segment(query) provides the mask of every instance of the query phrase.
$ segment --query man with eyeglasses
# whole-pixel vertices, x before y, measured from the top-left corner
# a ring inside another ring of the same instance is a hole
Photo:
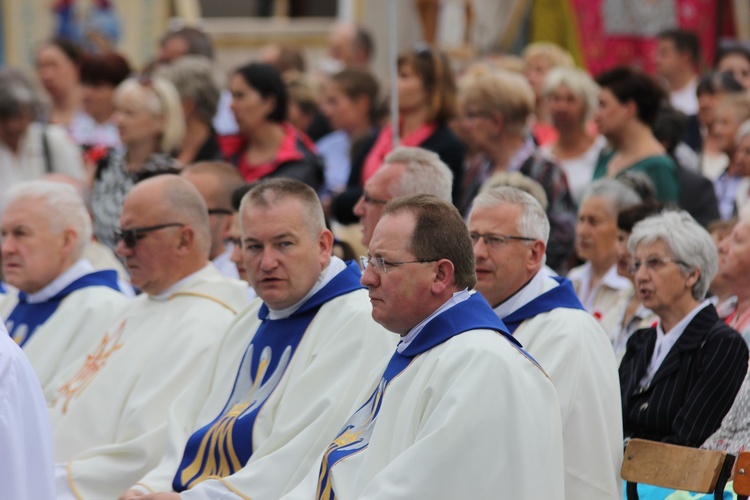
[[[244,263],[250,282],[262,300],[253,301],[237,318],[220,349],[219,362],[202,373],[200,381],[175,402],[170,418],[168,447],[161,462],[119,498],[201,499],[214,498],[252,498],[256,500],[277,500],[298,483],[349,415],[370,371],[392,350],[397,339],[370,318],[370,305],[360,283],[359,266],[331,256],[333,236],[325,226],[323,210],[316,191],[298,180],[280,178],[263,180],[244,195],[240,210]]]
[[[432,196],[422,195],[390,201],[374,232],[361,282],[368,287],[374,320],[402,337],[394,353],[383,361],[363,389],[357,410],[352,413],[300,486],[285,499],[411,498],[416,499],[563,499],[563,466],[560,412],[554,387],[541,367],[523,351],[479,293],[472,292],[476,279],[471,242],[459,211],[449,203]],[[545,471],[544,481],[537,478],[540,470]]]
[[[158,462],[163,452],[168,411],[172,400],[200,375],[201,369],[214,362],[217,349],[229,324],[245,303],[245,288],[240,282],[224,278],[208,261],[210,242],[207,209],[197,189],[186,180],[174,175],[162,175],[138,183],[125,197],[118,231],[116,252],[124,261],[134,286],[144,292],[115,315],[85,356],[73,363],[53,384],[51,416],[55,449],[57,498],[113,498]]]
[[[386,203],[394,198],[424,194],[434,195],[450,203],[453,175],[448,166],[442,162],[437,154],[418,147],[399,147],[386,156],[384,164],[365,184],[364,192],[354,208],[354,214],[359,217],[362,233],[362,244],[367,247]]]
[[[208,208],[211,243],[209,258],[223,276],[235,279],[239,279],[237,267],[231,260],[233,245],[227,243],[235,216],[235,212],[232,207],[232,195],[235,189],[245,184],[244,179],[233,165],[222,162],[201,162],[186,167],[180,174],[195,186],[201,194]]]
[[[127,299],[120,291],[115,270],[96,271],[90,261],[84,258],[85,249],[91,237],[91,221],[83,200],[72,186],[46,181],[33,181],[16,185],[9,193],[9,203],[2,216],[2,261],[4,280],[19,291],[10,294],[0,302],[0,319],[5,321],[11,336],[24,350],[43,387],[47,387],[67,365],[85,354],[97,340],[119,309],[127,304]]]
[[[544,268],[546,245],[550,227],[544,209],[531,195],[513,187],[495,187],[475,197],[468,222],[476,263],[477,289],[524,347],[549,373],[557,391],[563,425],[563,444],[565,460],[565,498],[621,499],[619,474],[622,458],[622,421],[617,365],[612,348],[604,331],[595,319],[581,305],[569,280],[550,275]]]

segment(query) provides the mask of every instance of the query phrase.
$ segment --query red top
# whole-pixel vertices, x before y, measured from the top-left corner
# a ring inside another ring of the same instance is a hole
[[[362,172],[362,185],[382,166],[384,159],[393,149],[393,130],[390,124],[382,128],[376,141],[365,160]],[[410,146],[414,147],[418,146],[430,137],[437,130],[437,125],[433,123],[422,124],[417,130],[400,139],[400,146]]]
[[[247,182],[254,182],[272,173],[283,164],[293,161],[305,160],[304,153],[297,148],[297,141],[300,140],[306,148],[313,152],[317,151],[313,142],[303,133],[287,122],[281,124],[284,131],[284,136],[273,160],[264,163],[252,165],[248,162],[245,153],[247,146],[248,140],[244,135],[238,134],[223,136],[219,137],[218,142],[223,155],[226,160],[236,165],[239,172]]]

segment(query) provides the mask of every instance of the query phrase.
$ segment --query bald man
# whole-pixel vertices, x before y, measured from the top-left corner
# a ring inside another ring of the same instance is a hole
[[[134,187],[124,200],[116,252],[124,260],[134,285],[144,292],[119,313],[86,356],[70,366],[55,386],[51,411],[56,464],[56,482],[58,498],[113,498],[158,462],[163,452],[168,407],[175,397],[210,363],[228,325],[245,302],[245,288],[239,281],[225,279],[208,261],[211,240],[206,206],[197,189],[186,180],[174,175],[164,175],[143,181]]]
[[[233,245],[227,245],[227,241],[231,235],[231,230],[235,216],[235,212],[232,206],[232,194],[239,187],[245,184],[244,178],[240,175],[236,168],[225,162],[213,161],[209,162],[200,162],[187,167],[180,174],[196,187],[207,205],[211,238],[211,246],[209,254],[209,258],[223,276],[235,279],[239,279],[237,267],[232,261]]]

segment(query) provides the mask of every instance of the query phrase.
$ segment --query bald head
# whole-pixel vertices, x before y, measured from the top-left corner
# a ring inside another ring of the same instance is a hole
[[[207,264],[210,245],[210,236],[206,204],[195,186],[177,175],[161,175],[139,182],[126,196],[120,221],[121,232],[131,237],[118,243],[116,253],[125,260],[133,285],[150,294],[159,293],[183,278],[199,270]]]

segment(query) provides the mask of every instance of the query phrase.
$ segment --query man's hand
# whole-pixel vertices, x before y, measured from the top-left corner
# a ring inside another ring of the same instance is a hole
[[[143,498],[146,494],[138,490],[132,489],[130,489],[126,491],[117,499],[120,500],[131,500],[137,498]]]
[[[158,492],[160,493],[149,494],[144,496],[138,497],[141,500],[180,500],[180,494],[171,492]]]

